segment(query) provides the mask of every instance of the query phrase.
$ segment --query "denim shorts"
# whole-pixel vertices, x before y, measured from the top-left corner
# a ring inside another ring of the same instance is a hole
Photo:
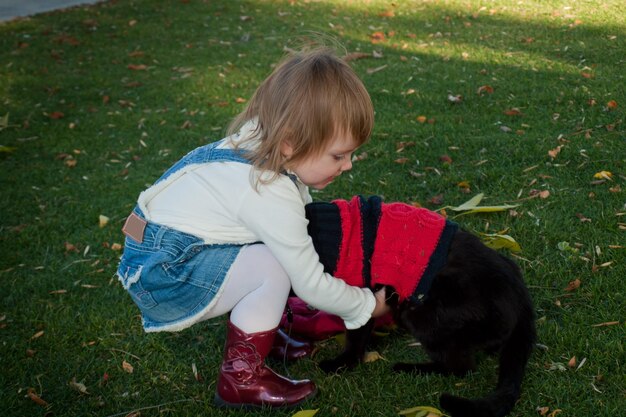
[[[197,237],[168,227],[148,222],[145,229],[142,244],[127,236],[124,250],[117,273],[122,284],[141,311],[144,330],[148,332],[181,330],[193,324],[205,312],[219,292],[231,267],[243,245],[227,244],[219,244],[209,245]]]

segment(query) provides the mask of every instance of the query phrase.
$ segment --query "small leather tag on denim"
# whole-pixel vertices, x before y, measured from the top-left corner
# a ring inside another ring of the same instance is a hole
[[[143,242],[144,233],[147,221],[138,216],[133,212],[128,217],[121,231],[127,236],[139,243]]]

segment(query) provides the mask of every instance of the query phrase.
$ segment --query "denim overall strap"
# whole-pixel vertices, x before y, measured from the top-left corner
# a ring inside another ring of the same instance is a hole
[[[141,211],[145,210],[149,201],[178,177],[183,174],[187,168],[193,165],[200,165],[212,162],[235,162],[247,164],[251,164],[251,162],[247,157],[249,151],[242,149],[219,148],[228,138],[219,141],[196,148],[183,157],[172,166],[150,187],[140,194],[135,211],[136,214],[145,219],[145,214]],[[299,188],[298,181],[296,176],[287,172],[281,172],[291,179],[295,186]]]
[[[141,218],[146,219],[145,210],[149,201],[167,186],[169,182],[173,181],[178,177],[183,174],[187,168],[193,165],[200,165],[212,162],[235,162],[248,164],[252,163],[246,158],[247,150],[222,149],[218,147],[224,143],[226,138],[219,141],[202,146],[193,150],[179,160],[166,171],[162,175],[158,180],[140,194],[134,212]]]
[[[224,139],[222,140],[202,146],[191,151],[167,170],[155,183],[156,184],[166,179],[172,174],[192,164],[200,164],[210,162],[238,162],[250,164],[250,161],[245,157],[246,151],[244,150],[222,149],[216,148],[223,143]]]

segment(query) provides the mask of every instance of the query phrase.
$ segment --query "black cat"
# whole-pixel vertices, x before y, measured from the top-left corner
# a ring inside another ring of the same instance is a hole
[[[484,417],[504,416],[510,412],[519,397],[521,384],[527,363],[536,339],[533,306],[518,266],[510,259],[487,247],[474,235],[457,229],[456,225],[431,212],[399,203],[385,204],[377,197],[356,197],[350,202],[339,200],[332,203],[313,203],[306,206],[309,233],[327,271],[353,284],[357,281],[344,264],[356,264],[362,285],[375,289],[384,286],[396,322],[410,332],[421,343],[432,362],[410,364],[401,362],[394,366],[394,371],[463,375],[475,369],[475,354],[479,351],[499,355],[499,375],[496,388],[484,398],[468,399],[443,393],[439,404],[453,417]],[[375,323],[371,320],[359,329],[347,331],[345,349],[337,358],[320,362],[320,367],[328,373],[354,367],[362,360]],[[430,260],[419,283],[410,283],[408,294],[405,281],[395,286],[388,275],[415,270],[414,260],[430,250],[410,242],[413,235],[420,241],[435,238],[435,246],[430,252]],[[397,263],[409,263],[408,268],[397,267]]]

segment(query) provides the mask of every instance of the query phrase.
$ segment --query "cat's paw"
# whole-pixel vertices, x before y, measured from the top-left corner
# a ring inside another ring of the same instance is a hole
[[[416,372],[416,364],[412,363],[405,363],[399,362],[401,363],[395,363],[392,368],[394,372]]]
[[[332,359],[324,360],[319,363],[319,367],[326,373],[333,373],[342,372],[346,370],[352,369],[358,365],[359,361],[359,356],[351,352],[343,352],[336,357]]]
[[[348,369],[348,365],[346,364],[344,360],[340,360],[340,358],[336,358],[334,359],[324,360],[319,363],[319,367],[326,373],[336,373],[344,371]]]

